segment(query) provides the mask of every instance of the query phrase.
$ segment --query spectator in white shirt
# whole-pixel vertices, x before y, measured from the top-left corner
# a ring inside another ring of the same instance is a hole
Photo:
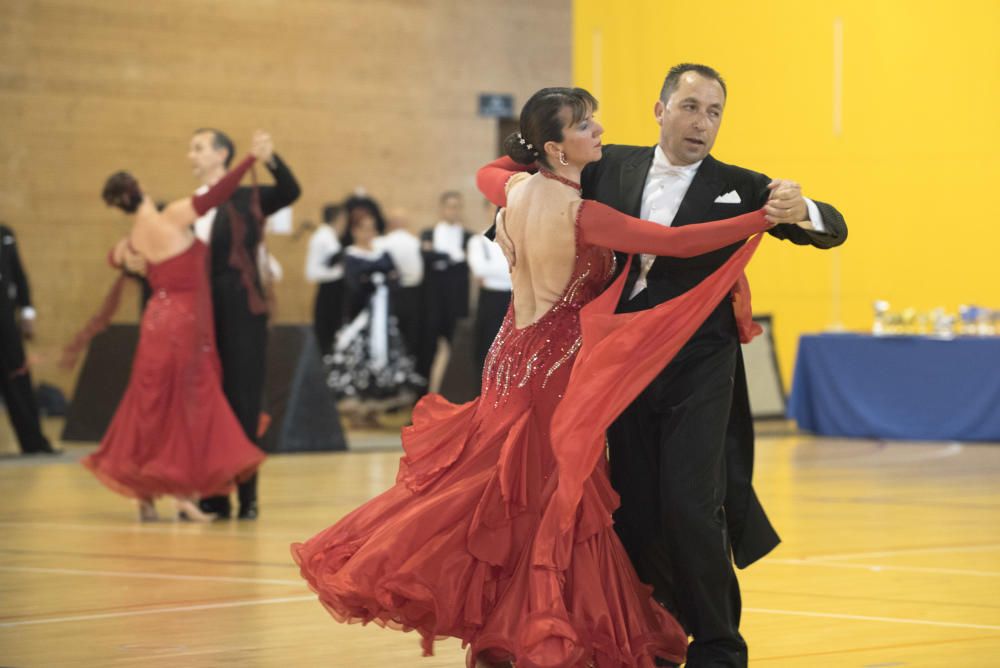
[[[331,350],[335,335],[342,325],[344,317],[344,275],[342,238],[346,230],[347,213],[342,205],[328,204],[323,208],[322,215],[323,223],[310,238],[306,260],[305,273],[307,281],[317,284],[313,315],[314,332],[321,354],[328,354]]]
[[[420,348],[421,324],[423,313],[421,286],[424,274],[424,267],[420,241],[409,229],[409,214],[399,207],[389,211],[386,220],[387,234],[375,239],[374,244],[376,248],[387,252],[395,265],[399,275],[398,287],[394,288],[391,302],[392,310],[408,353],[415,356]]]
[[[499,245],[482,235],[477,235],[470,238],[467,248],[467,259],[473,277],[479,289],[475,322],[475,352],[479,373],[481,374],[487,354],[502,324],[510,303],[512,287],[509,266]],[[491,224],[494,214],[493,205],[486,201],[487,215]]]

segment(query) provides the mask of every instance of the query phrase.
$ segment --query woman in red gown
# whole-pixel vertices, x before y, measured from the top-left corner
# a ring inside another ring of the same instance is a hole
[[[516,139],[508,140],[509,155],[479,170],[479,187],[494,204],[506,207],[504,226],[516,252],[512,304],[487,358],[478,400],[454,406],[438,395],[428,395],[414,408],[413,425],[402,430],[403,450],[396,485],[291,551],[302,573],[329,612],[339,621],[374,623],[421,633],[425,655],[438,636],[455,636],[469,646],[468,663],[538,668],[653,666],[655,657],[681,663],[686,651],[687,636],[638,579],[611,523],[617,501],[604,466],[604,430],[739,281],[759,238],[745,245],[719,270],[692,291],[656,309],[625,315],[613,314],[627,271],[606,291],[614,270],[614,250],[689,257],[732,244],[770,228],[761,211],[724,221],[674,229],[635,219],[580,196],[579,176],[584,165],[600,158],[602,128],[592,117],[597,102],[585,90],[561,88],[541,90],[524,106]],[[749,305],[741,298],[738,309],[745,321]],[[525,164],[537,161],[540,172],[530,175]]]
[[[265,455],[248,441],[222,393],[206,265],[206,246],[194,237],[191,227],[197,217],[228,199],[256,158],[248,156],[206,193],[169,204],[161,213],[130,174],[121,171],[109,177],[102,195],[107,204],[124,210],[133,224],[129,235],[112,250],[111,262],[120,266],[127,253],[138,253],[145,259],[147,275],[153,293],[141,319],[140,334],[128,386],[98,450],[82,461],[108,488],[140,502],[140,520],[156,519],[154,498],[164,495],[176,497],[181,518],[206,521],[213,518],[197,509],[197,498],[228,493],[237,479],[254,472]]]

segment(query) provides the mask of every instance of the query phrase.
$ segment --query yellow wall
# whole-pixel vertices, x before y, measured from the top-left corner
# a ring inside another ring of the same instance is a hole
[[[842,0],[819,3],[779,0],[685,3],[662,0],[574,0],[574,81],[599,96],[607,143],[654,144],[658,137],[652,109],[668,67],[686,60],[714,65],[726,79],[730,97],[713,155],[726,162],[802,182],[805,194],[837,205],[849,224],[850,240],[840,249],[828,253],[767,239],[750,267],[756,313],[774,313],[779,357],[786,380],[790,378],[798,335],[822,330],[838,320],[851,331],[870,328],[872,300],[887,299],[895,307],[929,308],[973,303],[1000,309],[1000,229],[997,149],[1000,120],[1000,3],[995,0],[942,2],[889,0]],[[834,130],[834,32],[838,20],[843,34],[841,132]]]

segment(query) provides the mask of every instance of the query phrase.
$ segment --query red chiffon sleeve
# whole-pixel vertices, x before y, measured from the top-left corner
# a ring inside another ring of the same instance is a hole
[[[578,211],[578,226],[583,242],[628,253],[648,253],[663,256],[687,258],[713,251],[741,241],[772,226],[764,217],[763,209],[733,218],[674,228],[635,218],[593,200],[583,200]]]
[[[518,173],[532,171],[532,166],[518,163],[509,157],[504,156],[480,168],[477,173],[477,186],[482,194],[492,203],[499,207],[506,206],[506,186],[511,177]]]
[[[255,161],[254,156],[250,155],[245,158],[207,191],[200,195],[192,195],[192,205],[196,212],[200,216],[227,201],[237,189],[244,174],[248,171]]]

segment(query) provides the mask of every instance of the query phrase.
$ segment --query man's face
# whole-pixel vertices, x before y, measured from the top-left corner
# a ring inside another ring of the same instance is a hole
[[[221,168],[224,172],[227,155],[226,148],[215,148],[213,132],[202,132],[194,134],[190,141],[188,154],[187,156],[192,167],[193,176],[202,182],[208,177],[217,173]]]
[[[441,219],[452,224],[461,223],[463,210],[462,201],[461,197],[449,196],[444,199],[441,204]]]
[[[666,102],[658,101],[653,109],[660,128],[660,144],[671,163],[678,166],[696,163],[706,157],[713,147],[721,123],[725,102],[723,90],[718,81],[704,77],[696,72],[690,71],[681,75],[679,85]]]

